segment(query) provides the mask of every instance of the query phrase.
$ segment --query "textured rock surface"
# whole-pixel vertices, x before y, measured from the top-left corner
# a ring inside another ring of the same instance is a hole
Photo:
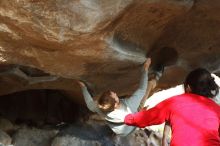
[[[100,146],[102,145],[98,142],[96,141],[90,141],[92,140],[88,141],[84,140],[74,137],[73,137],[66,135],[68,136],[64,137],[59,138],[59,137],[54,139],[51,145],[52,146],[65,146],[70,145],[85,146]]]
[[[68,91],[69,95],[75,96],[79,95],[77,87],[71,80],[80,79],[88,82],[96,94],[100,94],[102,90],[110,89],[114,90],[121,95],[132,93],[138,81],[140,73],[140,64],[143,62],[146,55],[153,57],[153,65],[161,62],[167,65],[164,75],[160,83],[161,88],[181,82],[188,71],[199,66],[204,66],[212,71],[219,72],[220,56],[220,43],[219,39],[220,35],[220,14],[220,0],[214,0],[211,2],[208,0],[142,0],[137,1],[131,0],[96,0],[92,1],[88,0],[47,0],[0,0],[0,37],[1,89],[1,95],[28,89],[59,89]],[[17,66],[25,66],[30,71],[25,73],[16,69]],[[42,73],[34,74],[35,69],[41,69]],[[164,47],[171,47],[171,50],[160,49]]]
[[[156,146],[160,145],[161,138],[158,134],[151,131],[143,130],[137,130],[133,132],[133,133],[126,137],[121,137],[113,135],[112,131],[105,125],[101,122],[90,119],[89,121],[82,123],[76,122],[78,123],[66,124],[64,123],[56,126],[52,125],[48,125],[41,128],[37,127],[29,126],[24,123],[20,125],[16,125],[17,129],[9,135],[0,130],[0,145],[7,146],[64,146],[139,146],[141,145],[146,146],[150,145],[152,146]]]
[[[1,130],[0,131],[0,144],[6,145],[10,145],[12,140],[11,139],[11,138],[8,134]]]
[[[24,92],[11,95],[7,94],[25,90],[40,89],[49,89],[58,90],[76,102],[84,103],[79,88],[75,81],[79,79],[87,82],[96,95],[100,94],[103,90],[110,89],[114,90],[120,95],[131,94],[136,88],[140,75],[141,65],[144,61],[146,56],[152,57],[152,66],[162,63],[166,65],[164,75],[160,81],[159,86],[165,88],[182,82],[186,73],[192,69],[200,66],[205,67],[216,73],[220,73],[220,5],[220,0],[104,0],[9,0],[0,0],[0,98],[7,103],[1,102],[2,115],[16,121],[28,121],[42,127],[49,123],[56,123],[62,121],[71,122],[75,120],[84,121],[79,116],[82,112],[78,106],[73,106],[68,102],[60,102],[61,98],[54,95],[57,91],[52,93],[51,99],[41,90]],[[101,128],[97,130],[97,121],[89,123],[94,127],[86,127],[85,123],[79,126],[74,125],[62,133],[55,137],[56,132],[37,129],[19,129],[9,122],[1,121],[0,128],[12,134],[15,129],[16,131],[12,138],[13,144],[19,146],[30,145],[50,145],[54,137],[53,145],[65,144],[62,140],[66,140],[70,143],[88,143],[96,145],[108,143],[114,145],[158,145],[161,137],[152,136],[148,139],[143,131],[134,133],[129,137],[124,138],[116,137],[112,140],[112,135]],[[104,138],[100,133],[107,134]],[[104,122],[98,117],[99,122]]]
[[[160,143],[161,138],[155,137],[155,135],[152,131],[152,133],[148,135],[145,131],[141,130],[137,130],[128,136],[124,137],[117,136],[113,135],[112,131],[107,126],[102,123],[95,121],[91,120],[89,125],[88,123],[71,125],[67,126],[60,131],[57,135],[52,142],[51,146],[55,146],[62,145],[60,146],[73,145],[77,145],[81,146],[86,145],[92,145],[113,146],[132,146],[149,145],[153,145],[153,143]],[[156,138],[153,139],[149,137],[151,137],[151,136]],[[95,122],[96,124],[93,123]]]
[[[8,133],[14,130],[14,126],[9,120],[2,118],[0,118],[0,129],[5,132],[9,132]]]
[[[43,130],[34,128],[30,129],[26,128],[21,128],[23,129],[18,130],[16,134],[13,137],[13,142],[12,142],[14,146],[46,146],[50,145],[50,140],[55,136],[57,132],[54,130]]]

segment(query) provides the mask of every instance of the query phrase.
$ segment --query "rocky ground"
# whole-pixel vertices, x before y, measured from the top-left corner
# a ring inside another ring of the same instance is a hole
[[[115,136],[109,128],[102,122],[91,120],[84,122],[70,123],[72,124],[63,123],[56,125],[46,125],[39,127],[31,126],[24,123],[18,125],[13,123],[6,119],[2,118],[0,120],[0,146],[160,146],[161,135],[147,130],[141,130],[139,129],[127,137],[123,137]]]
[[[126,137],[120,137],[113,134],[102,118],[96,114],[92,113],[83,105],[77,104],[72,101],[63,94],[63,92],[54,90],[30,90],[3,96],[0,97],[0,142],[3,146],[7,146],[11,145],[16,146],[141,146],[139,145],[148,146],[159,146],[161,135],[154,132],[150,132],[149,130],[138,130],[132,134]]]

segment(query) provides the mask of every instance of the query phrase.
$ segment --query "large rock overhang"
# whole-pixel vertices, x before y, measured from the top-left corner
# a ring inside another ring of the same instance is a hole
[[[131,94],[135,89],[140,78],[141,68],[146,56],[152,57],[152,66],[161,63],[166,65],[164,74],[158,86],[164,88],[183,82],[185,75],[191,70],[197,67],[205,67],[211,71],[216,73],[220,73],[220,28],[220,1],[214,0],[211,2],[207,0],[141,0],[137,1],[131,0],[92,1],[88,0],[68,0],[64,1],[60,0],[13,0],[9,1],[5,0],[0,0],[0,51],[1,75],[2,81],[0,85],[2,95],[22,90],[35,89],[59,89],[71,92],[72,95],[77,96],[79,91],[75,82],[77,80],[82,80],[87,82],[98,96],[102,91],[109,89],[116,91],[120,95]],[[44,82],[29,84],[30,80],[33,81],[32,75],[25,74],[20,68],[20,66],[41,70],[44,74],[38,74],[39,79],[45,79]]]

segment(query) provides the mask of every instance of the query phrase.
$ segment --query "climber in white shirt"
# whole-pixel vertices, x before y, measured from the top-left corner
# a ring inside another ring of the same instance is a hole
[[[112,131],[118,135],[122,136],[126,136],[135,130],[136,127],[130,126],[124,124],[124,118],[126,114],[137,112],[141,101],[147,91],[147,88],[152,90],[152,87],[149,88],[148,83],[148,70],[151,63],[151,59],[149,58],[145,61],[142,73],[142,77],[138,88],[132,95],[132,96],[128,98],[120,99],[116,93],[112,91],[107,91],[102,94],[97,101],[93,100],[87,88],[83,82],[79,82],[80,87],[81,87],[84,98],[87,105],[90,111],[98,113],[101,116],[105,118],[107,124],[112,130]],[[161,77],[161,73],[157,72],[159,73],[155,73],[155,78],[151,80],[158,80],[160,75]]]

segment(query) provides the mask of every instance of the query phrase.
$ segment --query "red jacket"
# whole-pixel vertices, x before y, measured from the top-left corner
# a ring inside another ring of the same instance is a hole
[[[170,123],[172,129],[172,133],[171,146],[220,146],[220,106],[210,99],[205,97],[193,94],[186,93],[181,95],[175,96],[163,101],[153,108],[148,110],[144,110],[134,114],[130,114],[125,117],[124,121],[127,125],[131,125],[143,128],[147,126],[160,124],[166,121]]]

